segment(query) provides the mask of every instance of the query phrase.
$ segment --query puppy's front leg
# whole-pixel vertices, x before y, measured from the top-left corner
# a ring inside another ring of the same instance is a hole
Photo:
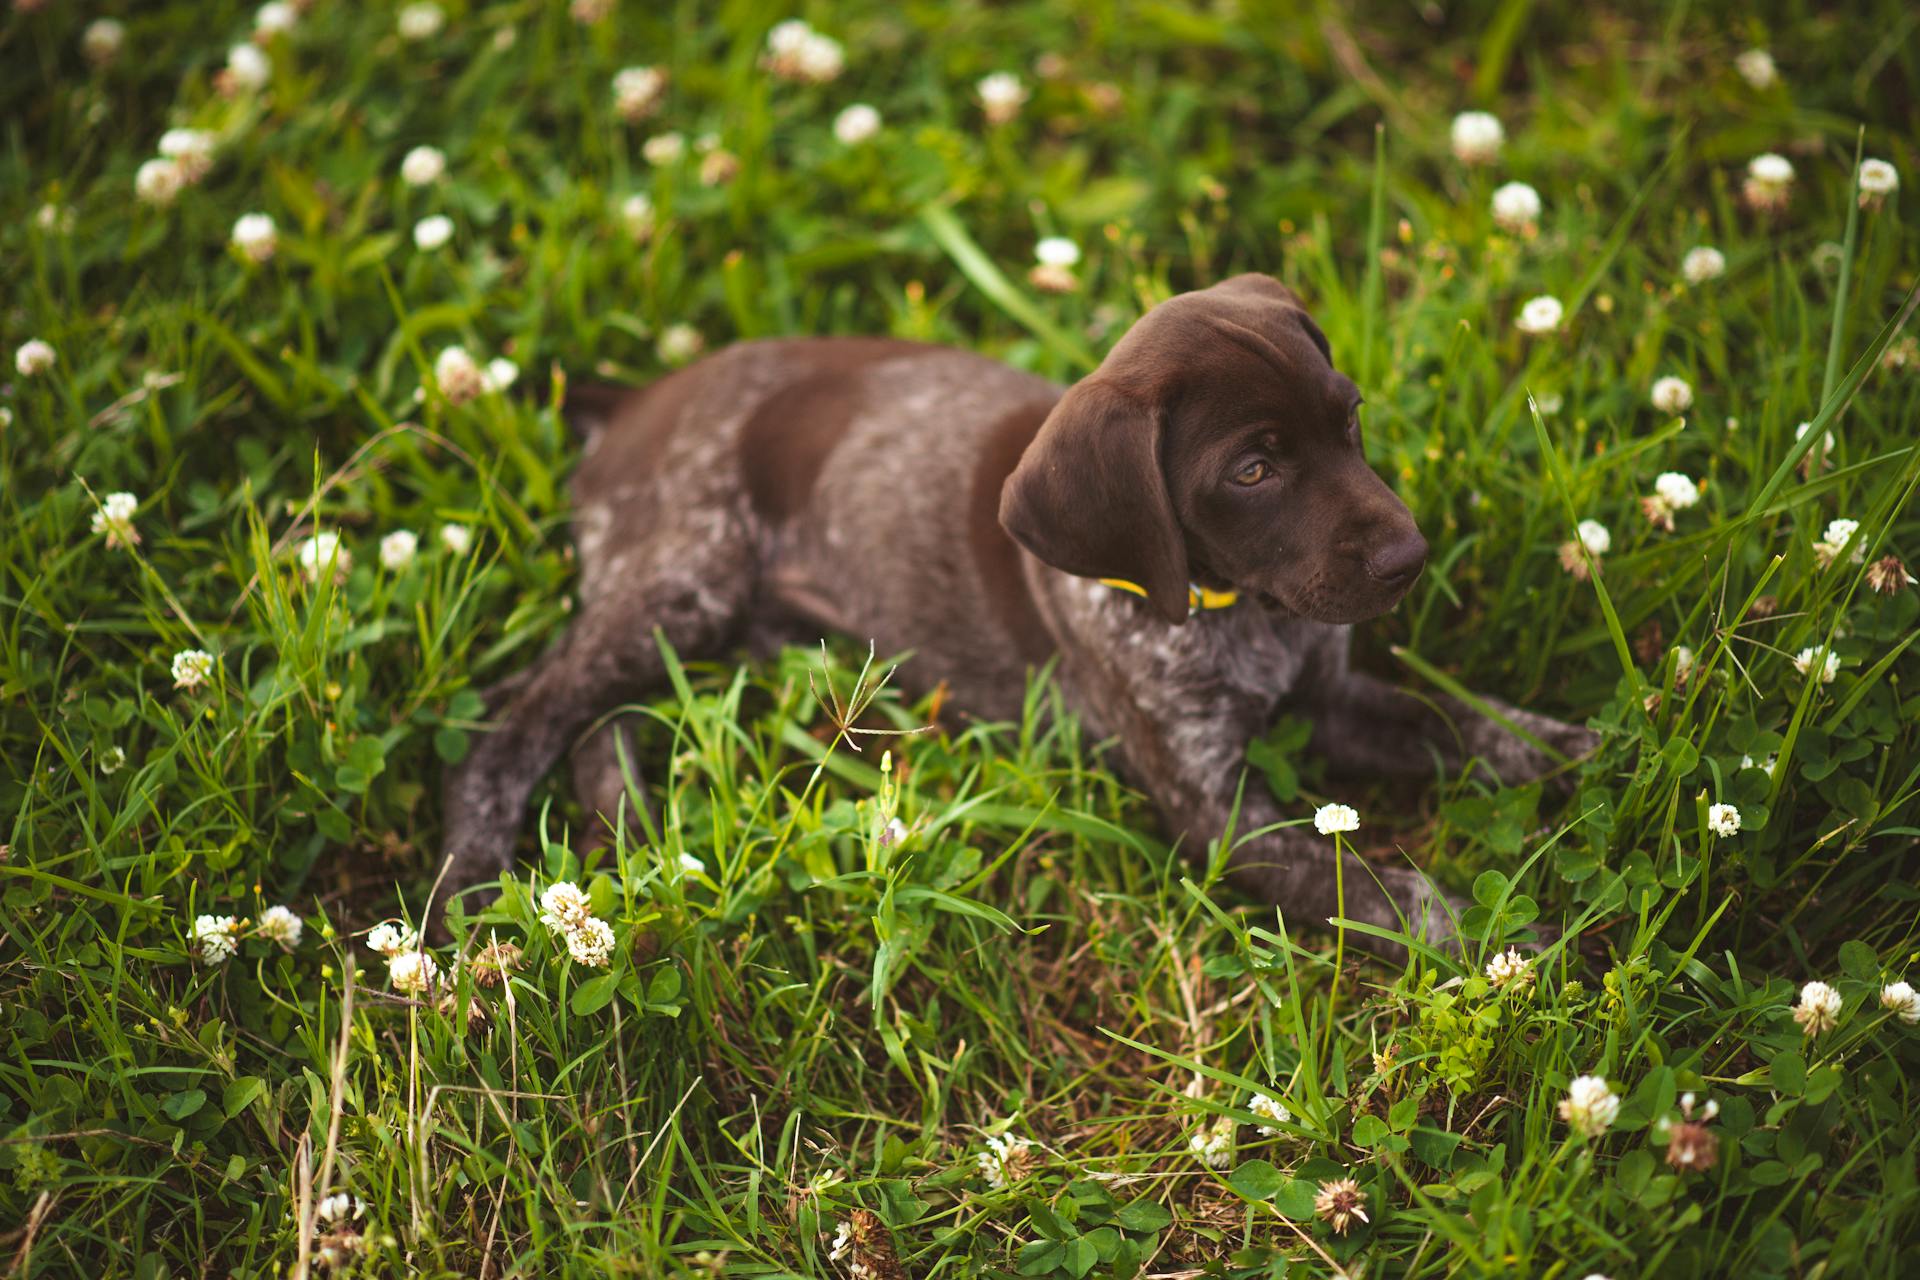
[[[1575,760],[1593,751],[1599,737],[1586,728],[1516,708],[1490,697],[1482,700],[1551,750],[1545,751],[1459,699],[1444,694],[1425,700],[1363,673],[1343,669],[1336,677],[1318,683],[1308,708],[1314,720],[1313,748],[1339,770],[1356,773],[1415,777],[1432,774],[1436,759],[1451,772],[1476,759],[1488,767],[1504,784],[1519,785],[1549,775],[1562,767],[1560,758]]]

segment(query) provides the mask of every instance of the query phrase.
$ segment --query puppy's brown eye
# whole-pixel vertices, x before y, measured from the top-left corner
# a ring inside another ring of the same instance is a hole
[[[1259,483],[1271,475],[1271,470],[1266,462],[1259,460],[1251,460],[1233,475],[1234,482],[1244,486],[1251,486]]]

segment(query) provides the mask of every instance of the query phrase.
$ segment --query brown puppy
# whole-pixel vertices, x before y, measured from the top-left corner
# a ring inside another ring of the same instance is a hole
[[[1315,719],[1314,747],[1339,769],[1415,776],[1478,757],[1509,782],[1541,776],[1552,759],[1465,706],[1441,699],[1442,712],[1347,667],[1348,624],[1391,609],[1421,572],[1427,548],[1406,508],[1365,463],[1356,413],[1359,389],[1333,368],[1327,342],[1291,292],[1266,276],[1244,275],[1156,306],[1115,347],[1097,371],[1069,390],[962,351],[876,338],[777,340],[738,344],[628,397],[588,444],[574,482],[582,607],[564,639],[534,666],[489,693],[497,723],[448,781],[450,884],[466,888],[506,868],[532,786],[593,721],[660,683],[655,627],[685,656],[716,656],[753,639],[842,631],[890,653],[914,651],[900,676],[912,691],[946,680],[959,707],[985,720],[1017,717],[1028,672],[1058,653],[1057,685],[1093,740],[1115,739],[1121,766],[1195,849],[1223,833],[1237,799],[1247,745],[1286,707]],[[1301,920],[1335,913],[1333,842],[1297,827],[1242,840],[1232,859],[1236,879]],[[1344,874],[1349,916],[1446,935],[1445,900],[1411,868],[1372,870],[1350,858]],[[574,776],[586,808],[610,818],[623,794],[613,723],[578,746]],[[1502,713],[1567,756],[1590,748],[1589,731],[1505,707]],[[1240,799],[1237,832],[1255,831],[1289,816],[1256,784]]]

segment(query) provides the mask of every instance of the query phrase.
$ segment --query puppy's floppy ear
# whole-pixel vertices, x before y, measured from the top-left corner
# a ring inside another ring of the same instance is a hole
[[[1179,625],[1189,616],[1187,557],[1162,468],[1163,413],[1157,403],[1122,390],[1095,375],[1070,389],[1051,413],[1003,486],[999,521],[1020,544],[1048,565],[1081,577],[1122,579],[1142,586],[1153,609],[1169,623]]]
[[[1239,296],[1261,305],[1262,319],[1267,323],[1256,326],[1273,336],[1268,324],[1297,324],[1332,367],[1330,344],[1297,295],[1288,287],[1272,277],[1261,273],[1244,273],[1222,282],[1213,288]]]

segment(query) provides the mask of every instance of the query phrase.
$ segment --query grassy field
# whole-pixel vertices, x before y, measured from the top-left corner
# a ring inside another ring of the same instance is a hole
[[[1861,157],[1920,174],[1920,11],[1898,0],[1832,6],[1236,3],[622,3],[234,5],[12,2],[0,40],[0,1276],[440,1275],[1894,1277],[1920,1272],[1920,996],[1920,698],[1920,602],[1901,562],[1920,556],[1920,350],[1905,319],[1920,262],[1912,198]],[[909,733],[931,719],[846,641],[761,664],[687,664],[647,710],[642,757],[661,819],[644,841],[585,854],[564,772],[547,784],[503,898],[468,903],[450,947],[402,950],[438,870],[441,774],[484,729],[477,695],[554,640],[569,616],[568,435],[545,392],[565,376],[643,382],[703,347],[770,334],[883,333],[958,344],[1070,382],[1155,300],[1245,269],[1293,283],[1366,393],[1370,447],[1435,545],[1430,571],[1397,612],[1355,632],[1361,662],[1419,690],[1479,689],[1601,730],[1571,795],[1498,788],[1478,771],[1399,791],[1322,775],[1289,719],[1251,753],[1247,787],[1273,787],[1299,822],[1330,800],[1356,807],[1363,854],[1419,864],[1474,901],[1463,946],[1387,967],[1218,883],[1223,848],[1175,847],[1036,680],[1024,722]],[[602,936],[546,927],[575,883]],[[1544,922],[1560,940],[1508,958]]]

